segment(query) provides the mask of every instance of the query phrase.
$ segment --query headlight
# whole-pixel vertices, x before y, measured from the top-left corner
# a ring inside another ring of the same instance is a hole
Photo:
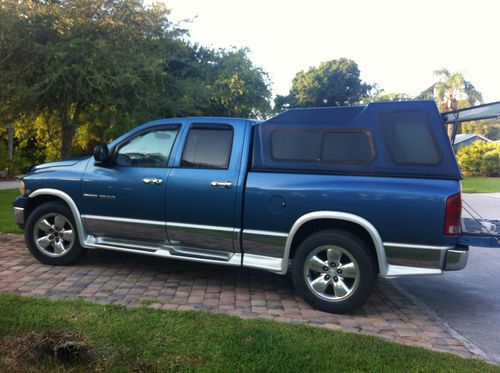
[[[23,195],[24,195],[26,191],[25,184],[23,180],[21,180],[20,191],[22,196]]]

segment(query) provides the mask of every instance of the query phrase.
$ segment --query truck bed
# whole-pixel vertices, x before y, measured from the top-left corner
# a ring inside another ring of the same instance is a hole
[[[460,244],[481,247],[500,248],[500,220],[484,219],[462,218],[462,232],[459,239]],[[487,230],[491,227],[495,229]],[[494,227],[490,226],[494,224]]]

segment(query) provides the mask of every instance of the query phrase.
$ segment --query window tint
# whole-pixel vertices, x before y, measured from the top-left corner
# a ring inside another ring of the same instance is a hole
[[[303,130],[275,130],[271,136],[271,143],[272,157],[278,160],[293,161],[315,161],[319,160],[320,149],[322,136],[321,132],[317,131]]]
[[[163,129],[161,130],[155,130],[138,135],[121,147],[118,151],[116,159],[116,163],[121,166],[154,167],[163,167],[167,165],[171,150],[175,141],[178,129]]]
[[[291,130],[274,130],[271,136],[271,152],[274,159],[283,161],[314,162],[364,163],[368,163],[372,161],[374,157],[374,148],[372,145],[372,140],[368,133],[364,131],[351,131],[347,130],[343,131],[327,132],[319,129],[313,130]]]
[[[321,160],[325,161],[351,163],[368,163],[372,161],[374,157],[371,139],[367,132],[334,132],[325,134]]]
[[[436,145],[429,123],[425,114],[421,112],[395,112],[393,113],[380,113],[378,117],[378,121],[381,128],[385,144],[393,161],[398,164],[427,165],[435,165],[440,163],[441,157],[440,153]]]
[[[230,158],[233,139],[233,130],[231,126],[219,126],[221,127],[197,128],[191,128],[188,135],[182,157],[181,163],[181,167],[192,168],[201,168],[228,169]]]

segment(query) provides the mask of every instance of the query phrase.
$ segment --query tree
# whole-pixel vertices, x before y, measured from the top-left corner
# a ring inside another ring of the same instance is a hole
[[[475,89],[475,88],[470,82],[466,81],[462,73],[458,72],[451,72],[444,68],[434,71],[434,75],[438,78],[438,81],[421,93],[417,98],[424,99],[435,99],[441,112],[453,111],[464,107],[476,105],[483,102],[481,93]],[[448,127],[448,133],[451,139],[453,131],[453,126],[451,123]]]
[[[174,105],[185,109],[182,115],[207,115],[216,116],[265,117],[270,111],[270,98],[271,94],[269,78],[266,72],[261,68],[254,65],[248,55],[250,51],[246,48],[232,48],[228,50],[222,49],[215,50],[194,45],[174,64],[178,75],[184,77],[184,84],[180,87],[182,100]]]
[[[137,111],[146,112],[157,100],[162,87],[154,87],[165,78],[162,59],[157,57],[157,49],[168,48],[163,41],[175,39],[177,30],[172,27],[166,18],[167,10],[159,5],[147,10],[138,0],[77,0],[19,1],[10,0],[4,3],[11,6],[14,2],[16,29],[20,34],[11,38],[13,42],[2,46],[2,55],[8,56],[2,63],[2,75],[15,74],[20,92],[16,98],[15,106],[24,105],[56,124],[60,128],[61,144],[61,154],[64,159],[71,155],[73,139],[85,113],[90,110],[104,110],[110,107],[118,107],[133,113]],[[6,17],[2,11],[2,20]]]
[[[195,115],[264,115],[269,109],[270,90],[267,76],[263,70],[253,65],[248,56],[248,50],[213,50],[190,44],[186,39],[184,32],[170,23],[167,9],[162,5],[145,6],[141,0],[5,0],[0,3],[0,83],[0,122],[15,121],[18,141],[22,146],[35,145],[32,157],[51,158],[68,157],[73,153],[87,152],[94,143],[115,137],[137,123],[160,117]]]
[[[242,49],[224,50],[220,50],[214,53],[214,58],[216,62],[213,66],[215,71],[209,77],[210,82],[212,106],[211,115],[224,115],[242,117],[252,117],[256,116],[262,118],[269,113],[271,108],[269,102],[271,94],[269,79],[266,73],[260,68],[254,66],[252,62],[248,57],[249,49],[243,48]]]
[[[293,80],[291,89],[289,95],[285,96],[277,96],[275,103],[275,109],[281,110],[287,107],[326,106],[347,106],[356,104],[369,93],[371,86],[361,81],[359,68],[354,61],[344,58],[323,62],[317,67],[312,67],[305,71],[298,72]]]
[[[462,123],[461,127],[462,133],[472,133],[481,135],[489,139],[494,140],[500,140],[500,121],[497,119],[489,119],[487,120],[476,121],[466,122]]]
[[[363,104],[367,104],[371,102],[394,101],[408,101],[413,99],[412,97],[405,93],[397,92],[391,92],[387,93],[382,90],[378,90],[375,94],[365,98],[360,102]]]

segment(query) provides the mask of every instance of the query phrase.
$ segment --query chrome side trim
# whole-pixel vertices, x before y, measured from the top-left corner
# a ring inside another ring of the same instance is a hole
[[[232,232],[236,228],[217,226],[190,224],[173,222],[169,222],[150,220],[136,219],[117,217],[83,214],[82,218],[94,219],[99,220],[105,220],[121,222],[134,223],[144,224],[159,225],[165,225],[168,227],[177,227],[191,229],[216,230],[219,231]]]
[[[172,222],[167,222],[167,232],[170,242],[174,246],[181,246],[185,247],[198,248],[203,250],[222,251],[233,253],[238,246],[235,240],[235,232],[240,230],[239,228],[216,226],[192,224]]]
[[[181,223],[171,222],[167,222],[167,227],[175,227],[192,229],[213,230],[219,231],[232,232],[236,228],[217,226],[203,225],[193,224]]]
[[[360,216],[344,212],[330,211],[315,211],[301,216],[293,225],[288,235],[286,242],[285,250],[280,272],[278,273],[285,274],[288,268],[290,250],[293,239],[296,233],[302,225],[312,220],[325,219],[332,219],[348,221],[359,225],[365,229],[370,234],[377,254],[377,258],[379,266],[380,274],[383,277],[387,277],[388,270],[388,266],[385,252],[381,237],[375,227],[368,221]]]
[[[16,207],[14,207],[14,215],[17,225],[22,226],[24,225],[24,208]]]
[[[158,221],[147,220],[105,216],[87,215],[83,214],[82,221],[88,232],[97,237],[104,237],[112,239],[138,241],[159,242],[164,243],[168,241],[166,226],[164,222]]]
[[[287,233],[268,231],[256,230],[244,229],[243,232],[245,234],[259,235],[268,236],[272,236],[288,238],[288,234]]]
[[[87,219],[100,220],[111,221],[129,223],[145,224],[154,225],[158,225],[165,226],[165,222],[159,221],[147,220],[139,219],[135,219],[116,217],[107,216],[95,215],[83,214],[85,215],[81,215],[82,219]]]
[[[287,233],[256,230],[250,230],[244,229],[242,232],[242,240],[245,254],[257,255],[260,256],[278,258],[283,259],[285,247],[288,235]]]
[[[390,247],[411,248],[417,249],[432,250],[445,250],[452,249],[455,247],[453,246],[439,246],[427,245],[413,244],[395,243],[389,242],[385,242],[382,244],[386,247]]]
[[[85,247],[85,243],[88,237],[88,235],[83,225],[80,214],[78,208],[73,200],[69,195],[62,191],[57,189],[47,188],[43,188],[35,191],[30,194],[28,198],[33,198],[42,195],[51,195],[60,198],[68,204],[73,215],[77,228],[79,240],[81,245]]]
[[[453,246],[438,246],[414,244],[395,243],[385,242],[384,246],[388,263],[390,265],[409,267],[440,269],[444,267],[446,251],[455,247]]]

